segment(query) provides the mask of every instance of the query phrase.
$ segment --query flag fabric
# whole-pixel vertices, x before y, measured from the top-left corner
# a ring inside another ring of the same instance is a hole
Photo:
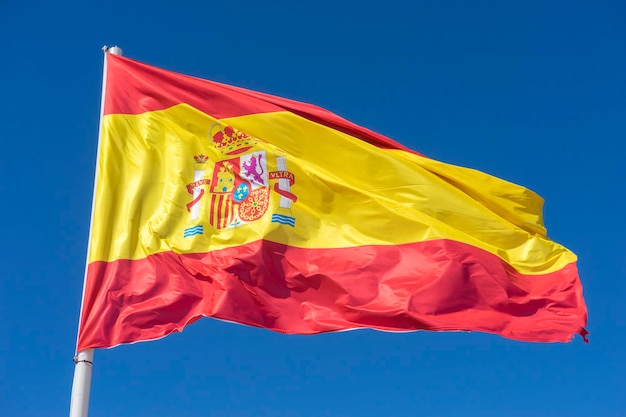
[[[328,111],[312,105],[166,71],[123,57],[106,53],[104,100],[87,268],[77,350],[106,347],[163,337],[204,316],[290,333],[307,334],[362,328],[390,331],[451,330],[487,332],[518,340],[542,342],[569,341],[576,333],[585,337],[587,314],[574,253],[547,238],[542,219],[543,200],[528,189],[477,171],[432,160],[382,135],[352,123]]]

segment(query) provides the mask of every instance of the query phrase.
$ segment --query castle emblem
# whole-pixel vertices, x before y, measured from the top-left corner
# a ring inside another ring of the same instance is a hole
[[[211,173],[207,174],[206,166],[210,158],[202,154],[194,156],[194,181],[187,185],[187,191],[193,196],[187,205],[191,226],[185,230],[184,236],[188,237],[204,233],[203,223],[208,223],[213,229],[222,230],[240,226],[261,219],[270,209],[270,199],[272,191],[280,195],[279,208],[272,215],[272,222],[295,227],[295,218],[290,215],[291,204],[298,198],[290,191],[295,179],[293,174],[287,171],[286,158],[282,156],[275,156],[277,170],[268,172],[267,151],[255,149],[259,140],[229,126],[223,128],[215,123],[209,131],[213,147],[220,151],[221,157],[215,163]],[[220,128],[211,135],[216,125]]]

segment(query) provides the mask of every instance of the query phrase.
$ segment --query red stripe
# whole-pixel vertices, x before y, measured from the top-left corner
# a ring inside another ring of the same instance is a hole
[[[201,189],[197,197],[190,202],[186,205],[188,213],[189,212],[190,212],[192,207],[199,202],[202,197],[204,196],[205,190],[203,189]]]
[[[180,255],[171,252],[161,253],[137,261],[93,262],[89,266],[78,349],[108,347],[131,342],[158,338],[177,331],[204,315],[284,332],[308,334],[364,327],[395,331],[423,329],[430,330],[467,330],[494,333],[512,339],[543,342],[568,341],[576,333],[585,335],[586,311],[575,263],[550,274],[527,276],[515,271],[499,258],[478,248],[454,241],[438,240],[397,246],[373,246],[336,249],[301,249],[265,241],[208,253]]]
[[[210,212],[210,217],[209,222],[212,226],[217,227],[215,221],[215,213],[217,209],[218,205],[216,201],[219,198],[214,194],[211,195]]]
[[[322,108],[313,105],[180,74],[153,67],[125,57],[107,54],[107,79],[105,97],[104,114],[137,114],[166,109],[178,104],[185,103],[217,119],[269,112],[288,111],[319,124],[327,126],[385,149],[400,149],[410,152],[416,153],[393,140],[370,130],[350,122]]]
[[[226,202],[225,207],[225,212],[224,219],[225,217],[224,227],[226,227],[232,223],[234,211],[233,210],[233,203],[231,197],[229,197]]]
[[[278,183],[275,183],[273,188],[275,192],[284,197],[292,201],[292,202],[296,202],[298,197],[294,194],[288,191],[284,190],[280,188]]]

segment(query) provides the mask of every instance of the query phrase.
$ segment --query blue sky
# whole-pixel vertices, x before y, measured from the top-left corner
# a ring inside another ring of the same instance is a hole
[[[7,416],[60,416],[68,415],[75,343],[88,235],[99,116],[103,44],[122,46],[125,56],[171,70],[320,105],[436,159],[475,168],[531,188],[545,198],[545,219],[550,237],[576,252],[589,313],[590,345],[577,338],[568,344],[530,344],[479,333],[390,333],[358,331],[312,336],[292,336],[206,319],[161,340],[96,351],[89,416],[415,416],[622,416],[626,415],[626,363],[623,352],[626,323],[626,249],[624,149],[626,134],[626,4],[620,1],[508,1],[374,2],[370,1],[260,2],[157,1],[145,2],[24,2],[0,1],[0,190],[4,237],[0,244],[3,267],[0,276],[0,414]]]

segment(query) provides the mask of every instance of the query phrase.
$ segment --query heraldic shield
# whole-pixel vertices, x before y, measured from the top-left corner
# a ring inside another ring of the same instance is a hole
[[[269,210],[271,190],[280,195],[279,204],[271,218],[271,222],[295,227],[295,218],[290,215],[290,206],[298,199],[290,190],[295,181],[294,175],[287,170],[285,156],[275,155],[276,171],[267,171],[272,167],[268,163],[266,150],[257,148],[259,140],[229,126],[223,128],[219,127],[219,131],[211,135],[213,150],[219,151],[220,156],[214,164],[211,172],[207,168],[211,165],[209,156],[202,154],[194,155],[194,171],[193,182],[187,185],[187,191],[193,196],[187,207],[190,217],[190,225],[184,231],[184,238],[205,234],[203,223],[207,223],[216,230],[222,230],[244,225],[262,218]]]
[[[209,224],[217,229],[222,229],[234,227],[260,219],[268,211],[270,193],[265,150],[246,154],[230,159],[219,161],[215,164],[210,184],[210,197],[208,219]]]

